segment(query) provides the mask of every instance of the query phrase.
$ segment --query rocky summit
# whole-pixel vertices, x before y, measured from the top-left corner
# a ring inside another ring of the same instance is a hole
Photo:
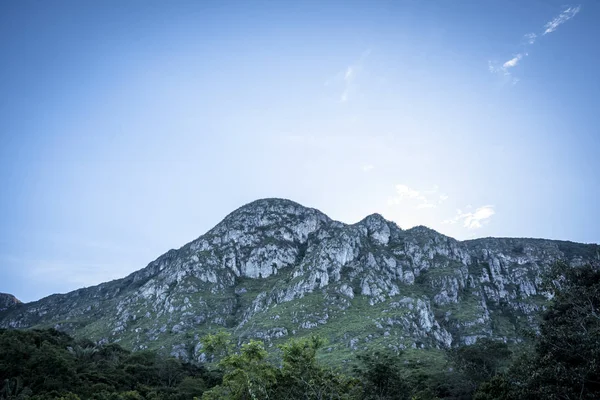
[[[0,312],[6,310],[15,306],[21,303],[16,297],[10,294],[2,293],[0,293]]]
[[[283,199],[262,199],[239,208],[208,232],[177,250],[170,250],[144,268],[122,279],[23,304],[4,295],[0,296],[0,328],[55,328],[102,343],[115,342],[134,350],[159,349],[186,360],[202,360],[204,356],[199,339],[204,334],[224,327],[241,341],[257,337],[271,345],[292,336],[303,336],[315,333],[327,338],[332,350],[341,353],[378,346],[393,348],[446,348],[475,342],[479,338],[488,337],[509,342],[520,342],[523,330],[535,329],[541,311],[547,303],[549,294],[543,291],[543,278],[549,267],[559,259],[575,266],[600,258],[599,245],[536,239],[492,238],[458,241],[422,226],[404,230],[376,213],[351,226],[332,220],[320,211]]]

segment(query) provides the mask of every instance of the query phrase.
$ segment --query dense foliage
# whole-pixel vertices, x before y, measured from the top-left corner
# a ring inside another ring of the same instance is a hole
[[[518,359],[507,373],[495,376],[491,381],[483,385],[476,397],[482,399],[600,399],[600,270],[591,266],[576,268],[570,268],[565,265],[557,265],[548,288],[554,296],[553,304],[544,315],[539,334],[536,338],[534,351]]]
[[[203,399],[209,400],[218,399],[351,399],[357,399],[360,392],[359,380],[347,376],[320,364],[316,359],[317,352],[324,343],[322,339],[315,337],[291,340],[280,347],[281,353],[281,365],[277,366],[267,360],[268,355],[263,346],[262,342],[252,340],[242,346],[239,352],[225,355],[218,364],[225,372],[222,384],[204,394]],[[227,333],[220,333],[217,338],[211,335],[205,338],[205,343],[223,342],[222,337],[227,337]]]
[[[442,362],[431,363],[404,353],[380,350],[357,354],[354,360],[348,360],[343,371],[322,363],[318,356],[325,343],[319,336],[293,339],[278,347],[278,351],[267,352],[262,342],[253,340],[238,347],[226,331],[217,332],[201,339],[207,362],[204,366],[196,366],[147,352],[131,353],[114,344],[101,346],[85,340],[77,340],[55,330],[33,331],[0,330],[0,399],[134,399],[275,399],[422,400],[445,399],[463,400],[570,399],[600,399],[600,271],[590,266],[574,268],[558,265],[549,281],[548,290],[553,296],[554,302],[545,313],[538,333],[532,335],[532,345],[518,356],[503,342],[481,338],[476,344],[449,350]]]
[[[98,346],[91,342],[83,340],[76,340],[61,332],[51,329],[23,331],[0,330],[0,399],[63,399],[67,400],[86,399],[109,400],[164,399],[183,400],[201,396],[204,391],[221,380],[217,373],[207,371],[202,367],[182,363],[175,359],[160,357],[151,352],[141,352],[131,353],[114,344]]]

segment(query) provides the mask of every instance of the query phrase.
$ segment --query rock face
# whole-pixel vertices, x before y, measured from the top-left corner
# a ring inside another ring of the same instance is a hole
[[[133,349],[160,348],[180,358],[201,360],[203,355],[198,338],[213,329],[226,328],[242,340],[253,336],[271,343],[290,337],[317,333],[326,337],[337,351],[350,351],[375,346],[398,348],[442,348],[471,343],[484,336],[507,341],[519,341],[520,329],[535,329],[539,314],[548,300],[541,288],[544,272],[557,260],[562,259],[576,266],[599,257],[599,246],[538,239],[481,239],[460,242],[424,227],[403,230],[376,213],[353,225],[333,221],[318,210],[307,208],[288,200],[262,199],[241,207],[204,235],[177,250],[170,250],[144,268],[122,279],[60,295],[55,295],[0,312],[0,328],[52,327],[102,342],[116,342]]]
[[[14,296],[10,294],[4,293],[0,293],[0,312],[3,311],[7,310],[21,304],[21,302]]]

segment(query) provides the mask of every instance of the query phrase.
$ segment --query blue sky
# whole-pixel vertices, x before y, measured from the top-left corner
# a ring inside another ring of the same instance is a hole
[[[207,231],[232,210],[259,197],[284,197],[321,210],[331,217],[351,224],[376,211],[405,228],[422,224],[459,239],[492,236],[539,237],[600,243],[600,176],[600,45],[600,2],[591,1],[569,4],[554,0],[520,1],[211,2],[106,1],[98,2],[9,0],[0,3],[0,287],[26,301],[125,276],[171,248],[177,248]]]

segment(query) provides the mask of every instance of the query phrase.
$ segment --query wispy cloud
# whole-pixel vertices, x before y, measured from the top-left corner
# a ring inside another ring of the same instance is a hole
[[[463,226],[468,229],[476,229],[480,228],[489,221],[489,220],[495,213],[494,206],[490,205],[485,205],[487,206],[482,206],[473,212],[462,212],[461,210],[457,210],[457,215],[450,219],[443,221],[444,224],[455,224],[462,221]]]
[[[574,7],[569,7],[556,17],[545,25],[544,24],[545,31],[544,29],[543,35],[553,32],[561,25],[571,19],[580,12],[581,6],[579,5]]]
[[[363,164],[361,168],[363,171],[364,172],[368,172],[374,169],[374,166],[371,164]]]
[[[401,206],[404,211],[417,217],[412,219],[418,224],[425,218],[434,218],[429,222],[433,224],[441,220],[436,217],[450,211],[446,202],[450,198],[447,194],[443,193],[437,185],[431,189],[425,190],[413,188],[403,184],[396,184],[394,196],[388,197],[388,206],[394,207]],[[495,213],[495,207],[492,205],[484,205],[474,209],[470,203],[462,209],[457,209],[455,215],[451,218],[442,221],[443,224],[456,224],[464,227],[467,232],[481,228],[488,223]]]
[[[529,45],[533,45],[535,42],[537,38],[537,35],[534,33],[529,33],[524,35],[524,39],[525,43]]]
[[[397,185],[396,186],[396,191],[399,199],[410,198],[423,199],[424,201],[424,196],[420,194],[420,192],[405,185],[399,184]]]
[[[512,77],[511,70],[519,64],[523,58],[529,55],[527,51],[523,50],[508,60],[502,63],[489,60],[488,63],[488,70],[492,73],[501,75],[508,83],[516,84],[520,79]],[[575,16],[580,11],[581,7],[580,5],[572,7],[568,7],[556,17],[544,25],[544,29],[540,36],[543,36],[556,30],[561,25]],[[524,35],[522,45],[526,48],[535,44],[538,38],[537,34],[532,32]]]
[[[411,202],[415,209],[427,209],[436,208],[438,204],[440,204],[449,197],[446,195],[438,195],[439,190],[437,186],[430,190],[421,191],[414,189],[402,184],[399,184],[395,186],[396,192],[394,196],[388,198],[388,205],[400,205],[405,199]],[[435,197],[438,200],[434,200]]]
[[[517,54],[515,57],[507,61],[503,64],[503,68],[507,69],[510,68],[515,67],[518,63],[523,57],[523,54]]]
[[[518,83],[519,80],[511,75],[510,69],[515,67],[518,63],[523,57],[523,54],[519,54],[500,65],[497,63],[490,61],[488,63],[488,68],[491,73],[499,74],[509,83],[514,84]]]
[[[337,74],[335,78],[327,80],[324,85],[329,86],[333,84],[341,85],[342,89],[341,93],[339,96],[339,101],[343,103],[348,102],[356,93],[358,89],[357,80],[363,69],[364,62],[370,54],[372,50],[368,49],[362,53],[360,57],[356,62],[349,65]]]
[[[345,84],[344,90],[341,95],[340,100],[342,102],[348,101],[355,77],[356,77],[358,66],[348,66],[344,75],[344,86]]]

